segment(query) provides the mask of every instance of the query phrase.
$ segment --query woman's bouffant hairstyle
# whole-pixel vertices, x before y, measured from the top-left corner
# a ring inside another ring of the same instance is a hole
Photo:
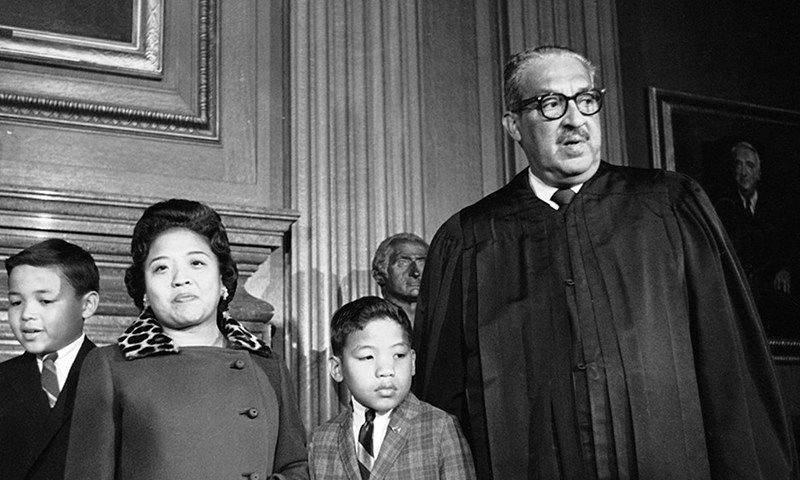
[[[222,322],[222,314],[234,297],[238,279],[238,271],[232,256],[229,242],[225,228],[217,212],[203,203],[182,199],[171,199],[154,204],[147,208],[135,226],[131,244],[132,265],[125,272],[125,282],[128,293],[138,308],[143,310],[143,297],[145,293],[144,266],[153,241],[166,231],[178,228],[188,229],[208,239],[211,249],[218,259],[223,284],[227,289],[228,297],[220,300],[218,307],[218,323]]]

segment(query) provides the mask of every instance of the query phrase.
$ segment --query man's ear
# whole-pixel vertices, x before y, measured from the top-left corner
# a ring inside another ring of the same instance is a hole
[[[336,383],[340,383],[343,381],[343,377],[341,364],[341,360],[338,356],[332,355],[329,357],[328,370],[330,375]]]
[[[382,287],[386,284],[386,275],[382,272],[378,270],[374,269],[372,271],[372,275],[377,284]]]
[[[519,117],[517,114],[509,111],[506,111],[503,117],[502,123],[506,131],[511,138],[518,142],[521,140],[521,135],[519,131],[518,119]]]
[[[96,311],[99,305],[99,293],[95,291],[91,291],[83,295],[82,300],[82,317],[84,320],[92,316]]]
[[[412,378],[415,374],[416,362],[416,352],[412,349],[410,353],[411,355],[411,365],[412,363],[411,370],[411,374]]]

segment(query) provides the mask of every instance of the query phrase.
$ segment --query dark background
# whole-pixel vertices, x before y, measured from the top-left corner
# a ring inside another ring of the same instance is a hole
[[[800,36],[797,29],[800,24],[800,4],[795,0],[749,1],[736,0],[730,1],[712,0],[701,2],[690,0],[618,0],[618,30],[621,61],[620,68],[623,81],[629,164],[640,166],[651,166],[648,126],[647,88],[652,87],[791,110],[800,110]]]

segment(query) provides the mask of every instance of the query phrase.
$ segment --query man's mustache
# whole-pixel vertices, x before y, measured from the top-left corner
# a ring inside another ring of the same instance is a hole
[[[557,143],[564,143],[568,141],[580,140],[589,142],[590,137],[589,133],[584,127],[579,129],[570,129],[562,130],[557,138]]]

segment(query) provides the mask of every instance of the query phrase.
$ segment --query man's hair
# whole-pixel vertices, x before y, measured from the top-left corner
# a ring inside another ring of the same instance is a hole
[[[427,242],[419,236],[412,233],[402,232],[388,237],[381,242],[376,251],[372,261],[372,275],[378,284],[382,286],[386,283],[388,276],[389,258],[393,250],[396,243],[403,242],[407,242],[416,243],[425,247],[426,251],[429,247]]]
[[[736,152],[741,149],[745,149],[749,150],[754,153],[760,164],[760,158],[758,152],[755,147],[751,144],[744,141],[740,141],[735,144],[731,147],[730,153],[731,159],[735,159]]]
[[[93,257],[84,249],[76,245],[61,239],[48,239],[27,248],[12,256],[5,261],[6,270],[9,277],[14,268],[24,265],[43,268],[57,268],[76,292],[78,297],[92,291],[99,292],[99,273]]]
[[[504,70],[504,86],[505,104],[507,110],[513,110],[520,101],[524,100],[523,95],[523,88],[521,84],[522,74],[528,64],[535,60],[552,58],[565,56],[573,58],[581,62],[589,74],[592,85],[594,85],[596,73],[597,69],[586,57],[568,48],[559,46],[546,45],[541,47],[527,49],[515,54],[511,58],[506,64]]]
[[[377,319],[388,318],[398,323],[402,328],[407,341],[410,345],[412,338],[412,326],[405,312],[399,307],[390,301],[376,296],[365,296],[344,305],[337,310],[333,316],[330,325],[331,346],[333,355],[341,357],[349,335],[358,330],[363,330],[369,322]]]
[[[227,298],[221,300],[218,305],[218,322],[222,322],[222,314],[232,300],[236,291],[238,279],[238,269],[232,257],[230,245],[225,228],[218,213],[210,207],[200,202],[181,199],[171,199],[154,204],[147,208],[135,226],[131,243],[132,264],[125,271],[125,282],[128,293],[138,308],[143,309],[143,296],[146,291],[144,269],[144,265],[153,242],[166,231],[177,228],[187,229],[207,239],[211,249],[218,260],[222,282],[228,292]]]

